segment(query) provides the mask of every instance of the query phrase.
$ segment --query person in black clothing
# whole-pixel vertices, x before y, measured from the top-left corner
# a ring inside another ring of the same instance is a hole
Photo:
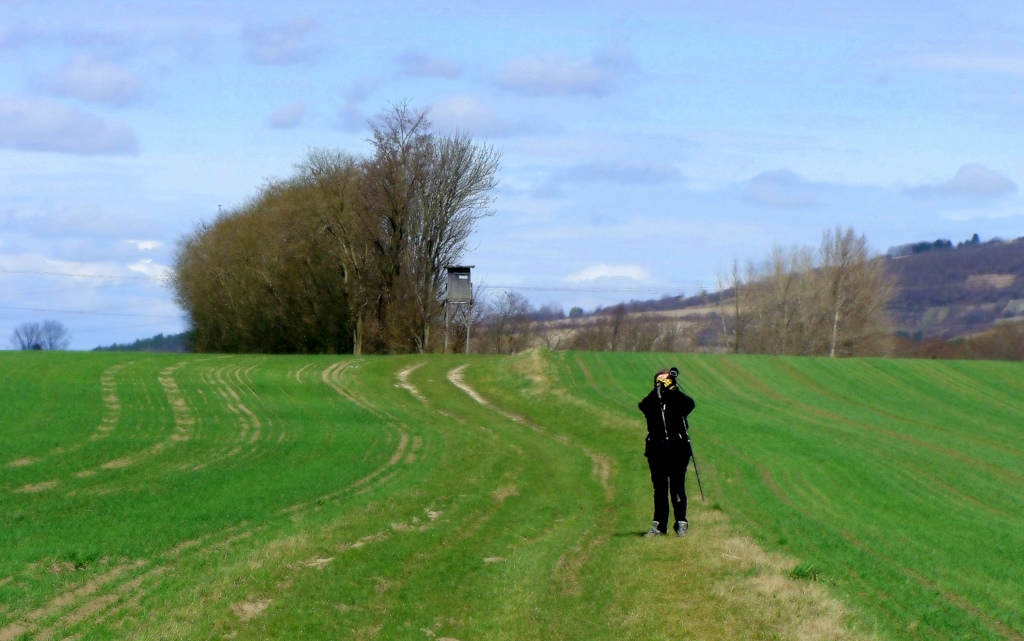
[[[677,383],[678,369],[674,368],[658,371],[655,376],[654,389],[637,405],[646,418],[648,434],[646,439],[645,454],[649,465],[654,492],[654,511],[653,524],[646,537],[664,535],[667,531],[670,495],[676,523],[674,529],[677,536],[684,536],[689,528],[686,516],[687,503],[684,484],[687,467],[692,454],[687,433],[688,426],[687,417],[695,407],[695,401],[683,392]]]

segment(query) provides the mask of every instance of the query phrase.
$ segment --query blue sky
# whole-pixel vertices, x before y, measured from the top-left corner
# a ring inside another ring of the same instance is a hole
[[[1024,5],[1019,2],[599,2],[370,2],[61,2],[0,0],[0,346],[19,323],[54,318],[69,326],[75,350],[183,330],[185,321],[161,279],[173,261],[175,243],[195,225],[247,200],[266,179],[286,178],[311,146],[366,153],[367,119],[397,101],[427,109],[440,132],[458,127],[502,150],[503,166],[493,216],[482,220],[466,259],[478,285],[519,288],[537,306],[556,301],[565,309],[712,289],[733,260],[760,259],[772,245],[817,244],[823,229],[843,224],[865,234],[876,251],[915,240],[1024,237],[1024,159]]]

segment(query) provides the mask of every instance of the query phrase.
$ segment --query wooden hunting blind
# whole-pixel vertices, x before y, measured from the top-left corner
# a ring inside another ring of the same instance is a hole
[[[452,313],[452,305],[461,305],[465,311],[464,317],[466,326],[466,353],[470,353],[470,338],[471,310],[474,303],[470,270],[475,266],[448,266],[444,300],[445,318],[445,339],[444,352],[448,353],[449,337],[449,326]]]
[[[473,304],[473,299],[472,285],[470,271],[474,266],[447,266],[447,283],[445,297],[446,303],[467,304]]]

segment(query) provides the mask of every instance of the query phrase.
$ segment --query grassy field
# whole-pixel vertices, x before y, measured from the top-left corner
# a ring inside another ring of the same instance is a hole
[[[513,357],[284,357],[0,352],[0,639],[503,639],[833,639],[838,638],[1021,639],[1024,625],[1024,368],[1017,364],[535,352]],[[651,509],[638,402],[658,366],[679,365],[685,389],[698,400],[691,427],[708,503],[700,504],[691,471],[691,535],[644,540]]]

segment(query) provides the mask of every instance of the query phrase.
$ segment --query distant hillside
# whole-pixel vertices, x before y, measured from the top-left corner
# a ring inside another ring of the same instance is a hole
[[[164,336],[162,333],[146,339],[139,339],[130,344],[115,344],[105,347],[96,347],[92,351],[122,351],[155,352],[186,353],[190,351],[188,347],[188,332]]]
[[[955,247],[936,241],[929,250],[887,257],[888,265],[897,285],[897,294],[889,307],[898,332],[912,338],[938,337],[948,339],[980,332],[1005,319],[1024,319],[1024,237],[1009,241],[968,242]],[[920,247],[928,243],[919,243],[911,247]]]
[[[981,243],[976,234],[972,239],[955,245],[949,240],[924,241],[891,248],[881,260],[885,260],[896,285],[896,295],[889,307],[898,334],[915,339],[936,337],[950,339],[981,332],[1004,320],[1017,319],[1024,321],[1024,237],[1009,241],[996,239]],[[658,299],[622,303],[625,313],[657,313],[698,318],[710,328],[718,323],[715,312],[723,297],[731,298],[731,289],[721,292],[703,293],[691,297],[669,296]],[[593,315],[610,315],[618,305],[595,309]]]

